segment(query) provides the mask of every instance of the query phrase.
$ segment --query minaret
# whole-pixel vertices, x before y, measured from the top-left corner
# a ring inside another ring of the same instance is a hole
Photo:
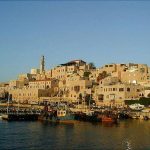
[[[42,56],[40,62],[40,74],[42,74],[45,70],[45,61],[44,56]]]

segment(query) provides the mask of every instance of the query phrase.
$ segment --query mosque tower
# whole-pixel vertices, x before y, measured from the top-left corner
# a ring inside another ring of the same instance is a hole
[[[40,65],[40,74],[41,74],[45,72],[45,60],[44,56],[41,56]]]

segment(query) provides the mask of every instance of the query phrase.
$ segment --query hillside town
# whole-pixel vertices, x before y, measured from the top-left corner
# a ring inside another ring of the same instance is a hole
[[[107,64],[99,68],[95,67],[94,63],[88,63],[82,60],[73,60],[63,64],[61,64],[51,69],[47,70],[45,68],[45,59],[42,55],[40,62],[40,67],[36,69],[31,69],[30,73],[23,74],[19,74],[16,80],[11,80],[7,82],[0,83],[0,99],[3,100],[10,98],[12,101],[17,102],[24,104],[30,104],[34,103],[37,104],[41,103],[45,101],[50,102],[56,101],[61,101],[74,103],[78,102],[79,103],[84,101],[88,103],[92,102],[99,106],[111,106],[109,105],[118,106],[124,106],[124,100],[138,100],[142,97],[150,97],[150,67],[145,64],[137,64],[133,63],[123,64]]]

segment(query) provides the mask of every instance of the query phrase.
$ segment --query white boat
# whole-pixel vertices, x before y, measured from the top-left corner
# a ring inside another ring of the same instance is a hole
[[[144,113],[149,113],[150,111],[150,110],[146,109],[141,111]]]
[[[129,105],[129,108],[133,110],[140,110],[144,109],[144,105],[142,105],[137,103],[135,104]]]

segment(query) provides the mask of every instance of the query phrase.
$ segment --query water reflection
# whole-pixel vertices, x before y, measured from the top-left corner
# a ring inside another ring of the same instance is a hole
[[[136,149],[141,150],[145,149],[150,150],[150,141],[149,143],[150,135],[150,121],[130,120],[126,120],[124,121],[120,121],[119,124],[114,124],[98,123],[94,124],[86,122],[76,122],[73,124],[58,124],[42,122],[6,122],[0,121],[0,127],[1,125],[0,132],[1,132],[0,137],[0,149],[12,149],[16,150],[20,148],[23,150],[30,150],[34,149],[38,150],[43,149],[41,150],[54,149],[80,149],[99,149],[104,150],[102,149],[113,150],[132,150]]]
[[[132,150],[131,141],[129,139],[125,139],[123,142],[123,147],[125,147],[125,150]]]

